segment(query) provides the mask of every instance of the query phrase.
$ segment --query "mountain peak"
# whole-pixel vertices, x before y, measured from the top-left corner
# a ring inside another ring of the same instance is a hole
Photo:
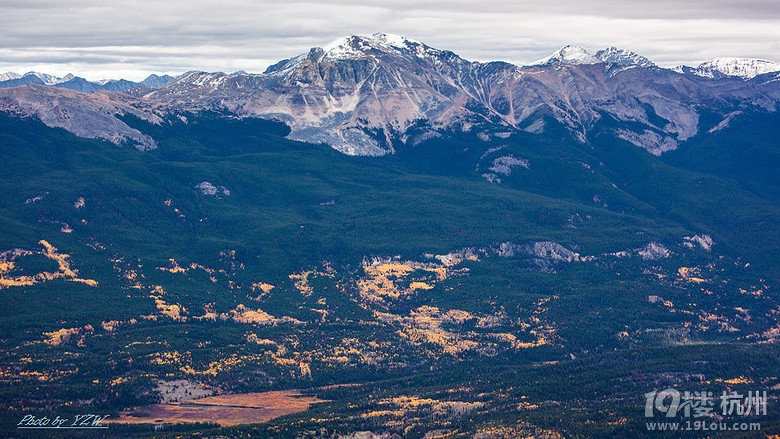
[[[167,75],[162,75],[162,76],[154,74],[150,74],[147,78],[140,82],[141,85],[151,88],[159,88],[166,84],[174,79],[174,77]]]
[[[322,47],[313,47],[307,52],[288,59],[283,60],[267,68],[265,74],[285,75],[308,61],[320,62],[324,60],[331,61],[364,60],[370,59],[401,58],[408,60],[417,60],[421,59],[435,62],[449,56],[452,52],[435,49],[417,40],[394,34],[380,33],[376,33],[369,35],[352,35],[340,38]]]
[[[610,47],[598,51],[595,55],[595,57],[606,63],[628,66],[654,67],[657,65],[647,58],[629,50],[620,49],[615,47]]]
[[[747,58],[722,57],[707,61],[699,65],[693,72],[700,76],[712,78],[718,77],[722,75],[740,77],[744,79],[749,79],[762,74],[773,72],[780,71],[780,64],[768,60]]]
[[[338,39],[322,47],[323,52],[323,56],[332,59],[360,59],[368,57],[372,51],[389,52],[407,51],[411,50],[418,55],[422,55],[426,52],[432,49],[419,41],[402,36],[393,34],[381,33],[375,33],[370,35],[352,35]]]
[[[592,55],[585,49],[579,46],[568,45],[559,49],[549,56],[532,63],[533,66],[543,66],[556,64],[571,65],[598,64],[603,61]]]

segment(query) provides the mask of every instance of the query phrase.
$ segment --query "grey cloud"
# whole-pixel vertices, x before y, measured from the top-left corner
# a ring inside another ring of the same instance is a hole
[[[24,2],[0,1],[0,70],[25,70],[37,65],[55,72],[72,71],[93,77],[111,76],[113,72],[180,72],[193,69],[262,71],[267,65],[348,34],[362,34],[380,31],[406,35],[477,61],[502,60],[523,64],[542,57],[564,44],[578,44],[592,50],[614,45],[637,51],[662,65],[695,64],[715,56],[747,56],[780,60],[780,8],[776,0],[728,1],[724,0],[588,1],[571,0],[538,2],[500,0],[489,2],[431,0],[423,4],[408,0],[254,2],[245,0],[208,1],[192,0],[101,2],[90,0],[32,0]]]

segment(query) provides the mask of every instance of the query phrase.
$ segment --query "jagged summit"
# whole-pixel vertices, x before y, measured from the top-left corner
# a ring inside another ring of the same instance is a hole
[[[656,67],[656,64],[651,61],[647,58],[629,50],[620,49],[615,47],[611,47],[597,51],[595,57],[606,63],[629,66]]]
[[[556,51],[548,57],[538,60],[531,64],[533,66],[547,66],[556,64],[567,65],[578,65],[597,64],[603,61],[586,51],[587,50],[579,46],[567,45]]]

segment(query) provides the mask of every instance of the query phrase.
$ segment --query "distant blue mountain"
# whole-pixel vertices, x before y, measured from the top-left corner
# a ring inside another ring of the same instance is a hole
[[[51,86],[69,89],[87,93],[99,90],[123,91],[139,87],[145,87],[153,89],[159,88],[175,78],[169,75],[161,75],[152,74],[142,81],[136,82],[123,79],[116,80],[96,81],[91,81],[70,74],[60,78],[52,75],[35,72],[29,72],[21,76],[10,72],[2,75],[3,78],[11,78],[6,80],[0,81],[0,88],[9,88],[33,84]]]

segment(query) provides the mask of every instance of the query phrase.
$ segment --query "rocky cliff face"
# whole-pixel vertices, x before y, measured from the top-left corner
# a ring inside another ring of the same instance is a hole
[[[80,135],[86,132],[93,137],[141,140],[139,134],[109,123],[110,130],[99,134],[101,127],[81,127],[75,114],[86,114],[89,121],[107,112],[140,112],[148,120],[155,120],[155,113],[172,114],[188,111],[218,110],[240,116],[252,116],[281,119],[291,126],[293,138],[313,142],[324,142],[349,155],[381,155],[393,152],[394,139],[414,143],[444,130],[470,131],[519,130],[541,133],[549,119],[561,124],[583,143],[597,126],[608,124],[611,134],[657,154],[672,150],[681,142],[699,133],[702,110],[722,115],[724,119],[735,111],[776,111],[780,97],[778,74],[767,73],[747,79],[738,76],[706,77],[694,71],[661,69],[642,56],[611,47],[592,56],[581,48],[568,46],[530,66],[517,66],[501,62],[484,63],[470,62],[451,52],[432,48],[418,41],[385,34],[367,36],[351,36],[278,63],[262,74],[188,72],[135,100],[119,94],[103,93],[103,102],[110,102],[111,110],[93,106],[96,99],[64,94],[63,100],[82,100],[82,105],[70,104],[73,116],[68,123],[33,104],[42,91],[0,91],[3,108],[15,108],[41,117]]]

